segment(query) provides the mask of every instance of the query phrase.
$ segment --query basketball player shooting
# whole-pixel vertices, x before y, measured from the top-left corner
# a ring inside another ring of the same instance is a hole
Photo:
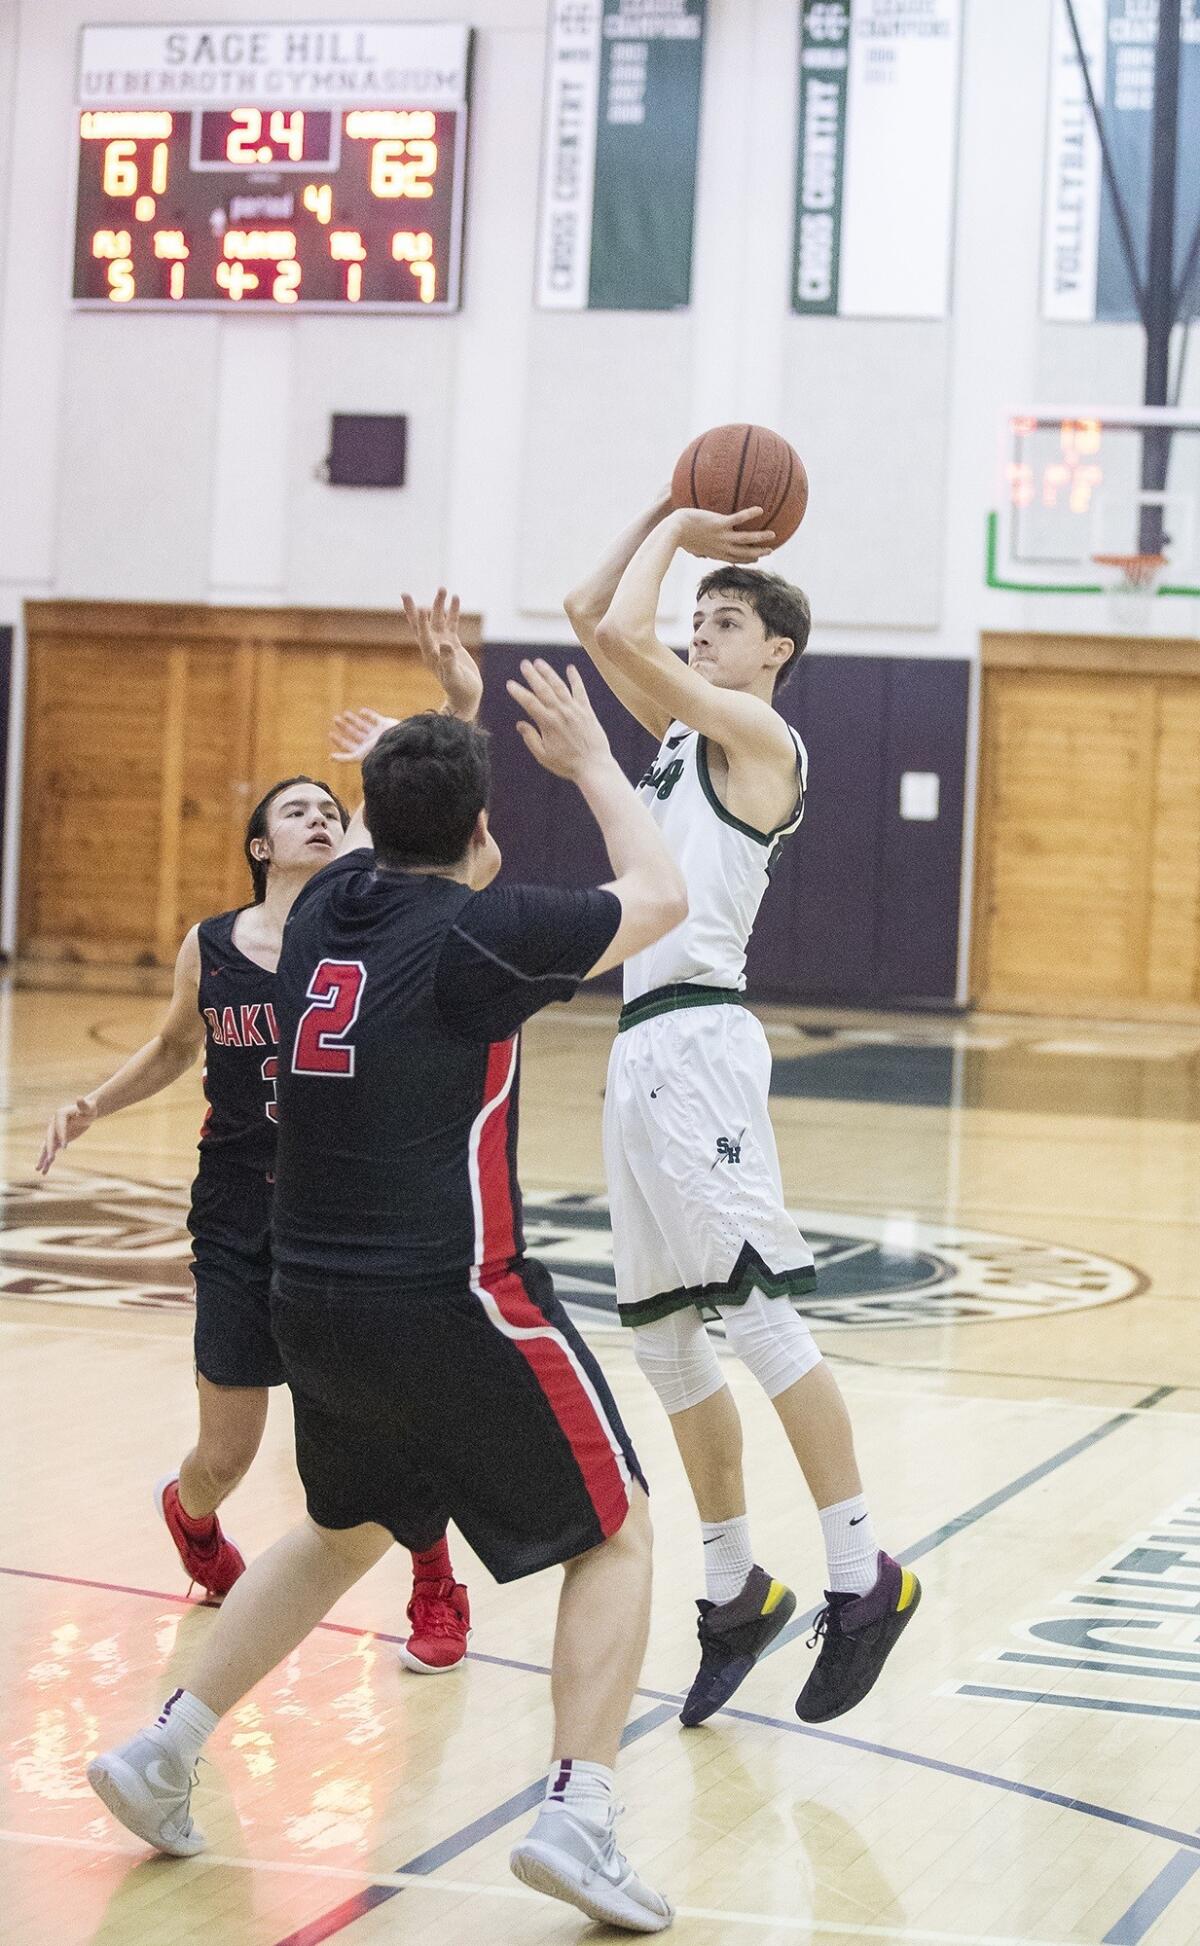
[[[768,1102],[771,1054],[761,1025],[742,1003],[747,945],[777,851],[802,820],[807,768],[805,746],[773,706],[810,634],[810,607],[802,591],[754,565],[776,542],[756,506],[730,515],[674,506],[666,494],[619,541],[564,605],[573,627],[609,687],[661,745],[637,789],[685,877],[690,914],[675,930],[625,963],[623,1010],[607,1076],[604,1135],[619,1315],[633,1331],[634,1354],[668,1414],[701,1518],[706,1593],[698,1603],[701,1662],[680,1717],[696,1726],[727,1702],[795,1610],[795,1595],[753,1560],[743,1475],[741,1422],[703,1319],[718,1315],[728,1343],[772,1401],[818,1509],[827,1554],[828,1586],[813,1636],[821,1651],[795,1706],[803,1721],[825,1723],[865,1697],[920,1599],[919,1582],[878,1547],[855,1457],[850,1420],[837,1384],[792,1302],[815,1282],[812,1252],[786,1209]],[[659,640],[654,629],[663,580],[678,551],[724,563],[699,581],[686,664]]]

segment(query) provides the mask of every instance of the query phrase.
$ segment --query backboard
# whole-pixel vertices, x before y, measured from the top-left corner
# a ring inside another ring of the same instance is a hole
[[[1164,556],[1157,595],[1200,596],[1200,414],[1163,407],[1035,406],[1006,412],[1000,433],[998,509],[988,522],[987,581],[991,587],[1035,594],[1106,594],[1112,587],[1114,572],[1102,557]]]

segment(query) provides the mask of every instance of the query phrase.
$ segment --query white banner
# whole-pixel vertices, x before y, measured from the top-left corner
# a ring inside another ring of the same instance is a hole
[[[948,315],[955,199],[961,19],[961,0],[852,0],[837,312],[862,317],[939,318]]]
[[[588,304],[595,160],[599,105],[603,12],[602,0],[556,0],[550,22],[540,205],[534,299],[542,309],[586,309]]]
[[[1095,318],[1103,160],[1065,4],[1055,0],[1052,48],[1042,274],[1043,316],[1058,321],[1090,321]],[[1108,0],[1075,0],[1075,11],[1097,101],[1105,103]]]
[[[315,22],[131,26],[86,25],[80,32],[79,105],[178,108],[279,103],[291,106],[385,103],[391,106],[459,107],[466,101],[470,29],[457,23]]]

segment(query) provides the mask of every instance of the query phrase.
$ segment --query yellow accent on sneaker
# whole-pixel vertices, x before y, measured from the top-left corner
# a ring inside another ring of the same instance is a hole
[[[772,1613],[789,1591],[784,1584],[772,1579],[768,1592],[760,1612],[764,1617]]]
[[[915,1596],[918,1584],[916,1578],[906,1567],[902,1572],[901,1588],[897,1606],[897,1612],[903,1612],[912,1602]]]

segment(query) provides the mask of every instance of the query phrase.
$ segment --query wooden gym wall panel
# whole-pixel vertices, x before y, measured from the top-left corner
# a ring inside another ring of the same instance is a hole
[[[981,956],[982,997],[1028,992],[1066,1003],[1077,993],[1115,999],[1140,988],[1139,943],[1135,909],[1146,869],[1139,813],[1149,794],[1148,712],[1154,701],[1149,681],[1072,673],[996,671],[985,678],[985,716],[988,734],[982,811],[989,838]]]
[[[21,951],[53,957],[82,957],[74,943],[89,939],[98,950],[85,956],[123,961],[144,957],[153,943],[164,760],[163,726],[168,675],[166,650],[147,644],[133,661],[114,642],[37,634],[30,639],[22,850]]]
[[[1200,681],[1162,679],[1158,686],[1155,761],[1153,839],[1149,903],[1147,992],[1151,998],[1179,1004],[1200,1004]]]
[[[186,929],[200,917],[243,901],[249,892],[241,839],[250,808],[271,782],[302,771],[327,778],[342,794],[357,795],[358,769],[330,766],[327,735],[334,711],[360,702],[399,717],[440,702],[441,691],[420,663],[403,617],[383,611],[284,611],[150,604],[50,602],[28,604],[29,675],[18,950],[26,958],[167,966]],[[478,647],[479,619],[463,618],[464,640]]]
[[[1200,658],[1196,643],[1076,638],[986,637],[972,994],[984,1006],[1110,1013],[1194,1012],[1200,1004]]]

